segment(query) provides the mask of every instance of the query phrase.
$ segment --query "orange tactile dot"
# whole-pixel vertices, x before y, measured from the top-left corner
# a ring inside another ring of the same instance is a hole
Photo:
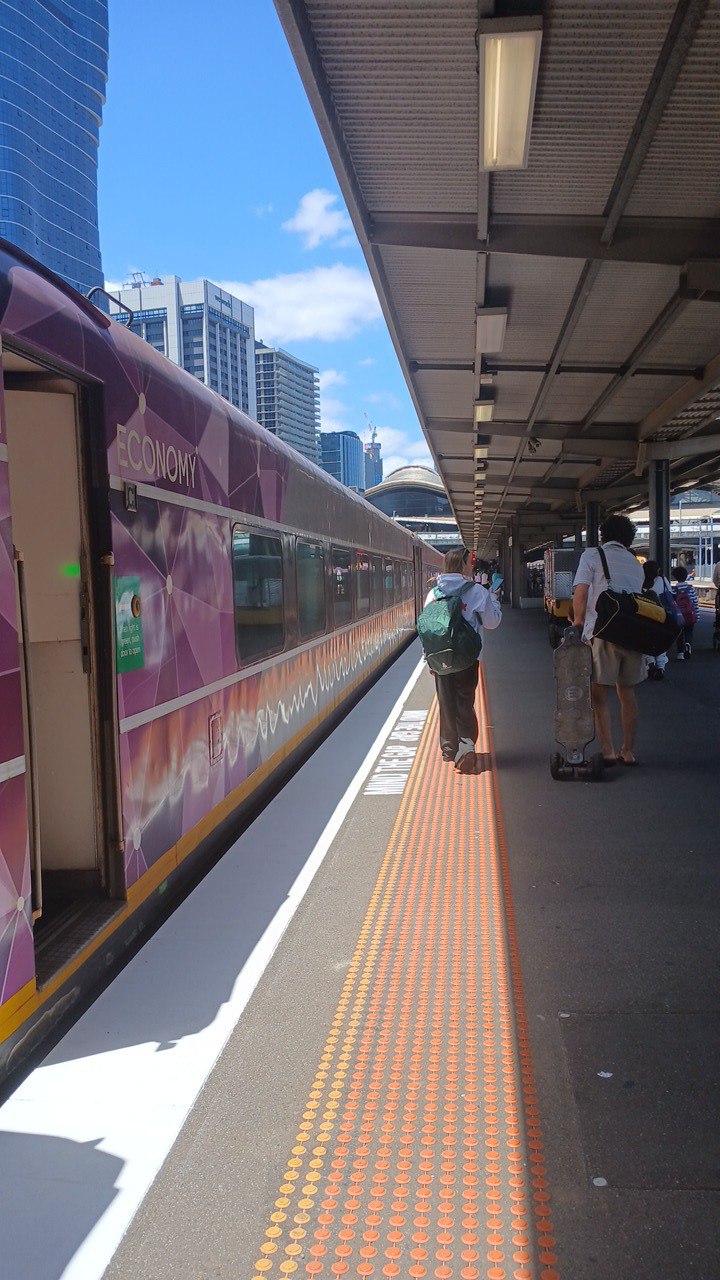
[[[295,1275],[304,1248],[303,1274],[449,1280],[558,1280],[542,1147],[495,769],[464,778],[443,766],[437,748],[437,706],[427,718],[392,833],[300,1121],[256,1265],[254,1280]],[[483,682],[478,704],[482,752],[492,754]]]

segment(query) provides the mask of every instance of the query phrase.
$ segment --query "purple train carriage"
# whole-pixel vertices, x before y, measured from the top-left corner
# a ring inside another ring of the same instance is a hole
[[[244,808],[295,762],[355,694],[411,637],[428,577],[437,571],[441,557],[294,452],[11,245],[0,241],[0,325],[2,372],[0,412],[0,1073],[7,1075],[129,942],[140,921],[152,916],[168,883],[178,883],[226,843]]]

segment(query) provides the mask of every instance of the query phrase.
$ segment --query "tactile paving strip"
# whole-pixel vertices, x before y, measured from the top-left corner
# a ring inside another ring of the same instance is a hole
[[[273,1276],[383,1277],[418,1280],[558,1280],[543,1155],[494,770],[463,777],[440,760],[436,704],[430,714],[300,1124],[254,1270],[252,1280]],[[491,755],[484,690],[479,707],[483,751]]]

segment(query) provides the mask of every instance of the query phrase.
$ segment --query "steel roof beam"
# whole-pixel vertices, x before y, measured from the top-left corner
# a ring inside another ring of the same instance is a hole
[[[509,373],[547,373],[550,367],[548,363],[532,362],[506,362],[485,358],[483,362],[483,371],[494,376]],[[701,380],[704,370],[702,366],[652,366],[642,365],[633,369],[632,376],[648,376],[694,378]],[[560,364],[554,372],[558,375],[616,375],[624,372],[625,365],[617,362],[610,363],[582,364]]]
[[[720,219],[681,219],[625,218],[617,227],[611,244],[603,243],[602,238],[607,223],[604,217],[567,217],[547,215],[493,215],[489,220],[487,240],[478,240],[477,217],[471,214],[447,214],[377,213],[369,219],[369,242],[376,247],[392,246],[528,256],[643,263],[683,266],[691,257],[714,258],[720,241]]]
[[[603,243],[608,245],[613,242],[621,218],[673,91],[683,65],[708,6],[708,0],[679,0],[676,9],[623,157],[604,212],[607,223],[601,236]]]
[[[643,358],[651,348],[667,331],[676,321],[689,304],[692,298],[679,289],[671,298],[638,343],[618,374],[614,376],[609,384],[597,399],[580,424],[580,430],[584,431],[593,423],[600,412],[620,388],[638,369]],[[695,385],[697,394],[702,380],[696,378]]]
[[[645,440],[655,432],[670,422],[693,402],[720,383],[720,353],[705,365],[704,375],[700,382],[688,381],[647,415],[636,428],[637,437],[639,441]]]

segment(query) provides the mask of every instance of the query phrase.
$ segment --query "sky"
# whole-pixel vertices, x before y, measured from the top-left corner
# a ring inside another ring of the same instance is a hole
[[[110,67],[99,154],[99,215],[103,268],[109,285],[124,283],[138,270],[151,277],[173,274],[187,280],[206,277],[254,306],[257,339],[282,347],[320,369],[322,430],[352,429],[367,441],[372,423],[382,445],[385,473],[410,462],[432,463],[339,187],[271,0],[153,0],[110,0]]]

